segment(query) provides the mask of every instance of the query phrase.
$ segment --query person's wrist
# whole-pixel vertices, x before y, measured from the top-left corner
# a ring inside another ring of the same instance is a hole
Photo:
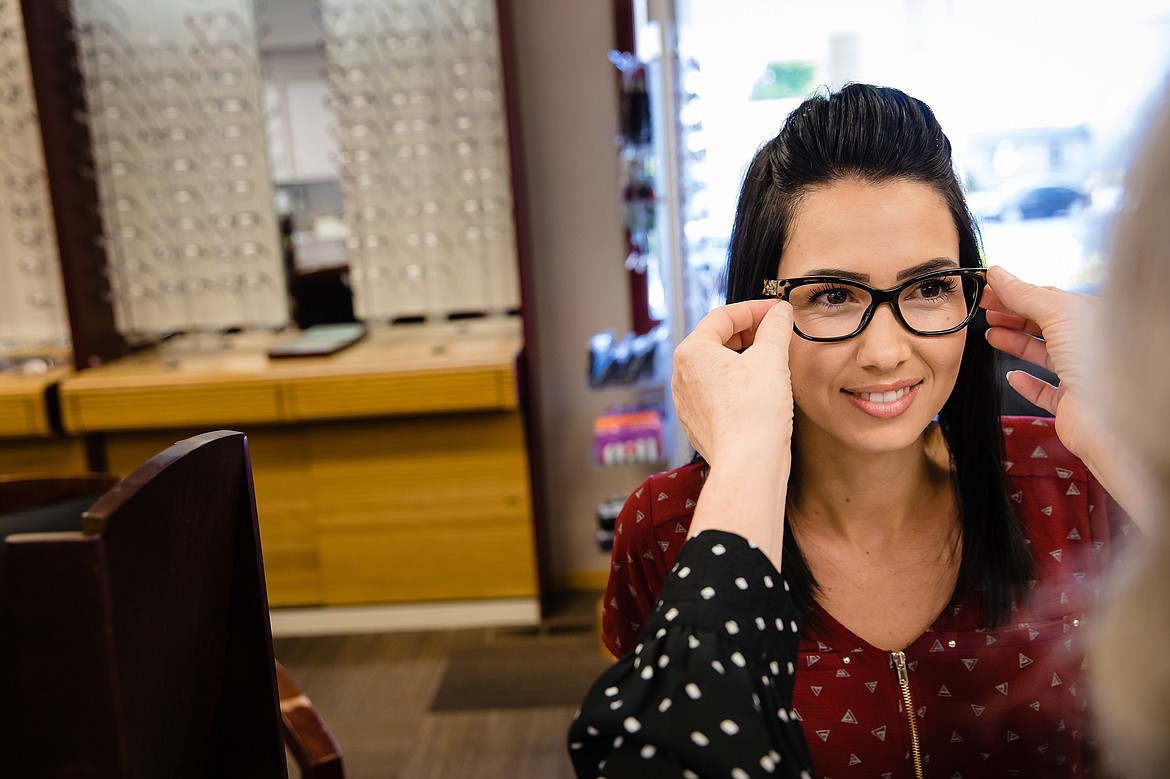
[[[777,446],[773,441],[772,446],[753,450],[743,447],[735,447],[721,453],[717,460],[709,463],[709,472],[698,502],[689,535],[712,529],[736,533],[760,548],[776,567],[780,568],[783,534],[783,520],[791,458],[790,449],[784,445]]]
[[[717,460],[742,467],[781,469],[787,467],[789,459],[790,431],[774,431],[765,424],[747,426],[737,430],[724,430],[718,439],[712,441],[711,451],[707,461],[713,466]]]

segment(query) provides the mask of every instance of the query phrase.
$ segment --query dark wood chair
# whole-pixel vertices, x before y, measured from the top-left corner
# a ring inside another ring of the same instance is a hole
[[[341,751],[310,700],[301,690],[281,664],[277,660],[276,669],[282,723],[284,727],[285,744],[297,763],[303,779],[344,779]]]
[[[19,533],[79,530],[81,514],[101,495],[118,482],[117,477],[111,474],[95,473],[51,474],[39,473],[0,475],[0,582],[3,574],[3,541],[7,536]]]
[[[88,498],[91,502],[114,486],[118,480],[114,474],[84,472],[67,474],[39,473],[0,474],[0,516],[36,510]]]
[[[60,777],[286,777],[281,713],[246,436],[222,430],[181,441],[154,457],[99,498],[82,516],[78,531],[11,535],[6,540],[0,594],[0,775]],[[340,752],[317,717],[323,736],[290,735],[296,743],[325,744],[317,751],[334,753],[335,772],[321,774],[317,765],[307,764],[302,776],[340,776]]]

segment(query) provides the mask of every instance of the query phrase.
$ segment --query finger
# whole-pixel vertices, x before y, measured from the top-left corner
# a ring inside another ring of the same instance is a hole
[[[992,266],[988,272],[988,279],[992,289],[989,297],[996,310],[1019,315],[1036,322],[1044,320],[1051,296],[1059,292],[1035,286],[1018,279],[1000,266]]]
[[[757,353],[761,350],[775,351],[777,358],[786,362],[793,331],[793,312],[790,303],[781,301],[766,312],[754,335],[754,343],[753,348]]]
[[[1023,371],[1010,371],[1007,375],[1008,384],[1026,400],[1055,416],[1063,393],[1061,389]]]
[[[980,306],[989,312],[1000,312],[1012,314],[1017,313],[1003,298],[999,293],[996,288],[989,283],[984,289],[983,293],[980,300]]]
[[[1046,342],[1024,332],[1012,329],[997,327],[986,330],[986,338],[993,347],[1001,351],[1054,372],[1056,372],[1048,352]]]
[[[994,289],[989,286],[985,290],[980,301],[980,306],[985,309],[987,322],[992,326],[997,326],[1026,331],[1038,336],[1042,333],[1039,325],[1006,305],[996,294]]]
[[[751,344],[754,339],[754,334],[765,314],[780,301],[776,299],[755,299],[718,307],[710,312],[699,321],[691,335],[697,339],[709,342],[716,342],[734,349],[742,348]]]
[[[995,326],[1008,327],[1021,330],[1025,329],[1029,321],[1026,317],[1016,313],[1000,309],[988,309],[985,315],[989,325]]]
[[[980,306],[989,311],[1009,311],[1004,303],[1000,300],[993,287],[989,285],[985,287],[980,299]]]
[[[986,321],[990,327],[1000,327],[1025,332],[1037,337],[1041,336],[1042,332],[1038,324],[1018,314],[989,310],[986,314]]]

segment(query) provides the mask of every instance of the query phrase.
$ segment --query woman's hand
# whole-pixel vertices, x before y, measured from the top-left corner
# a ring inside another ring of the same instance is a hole
[[[787,352],[792,335],[792,311],[787,301],[751,300],[717,308],[702,319],[675,350],[672,389],[676,414],[692,445],[711,466],[691,527],[691,535],[706,529],[720,529],[739,534],[758,546],[779,570],[783,531],[783,514],[790,467],[793,405]]]
[[[1132,514],[1144,505],[1146,492],[1139,469],[1104,422],[1092,400],[1088,374],[1091,370],[1085,344],[1098,316],[1098,299],[1090,295],[1031,285],[1016,278],[1002,268],[994,266],[988,272],[989,285],[980,304],[987,310],[987,339],[993,347],[1055,373],[1060,381],[1056,387],[1022,370],[1008,373],[1009,384],[1027,400],[1054,415],[1056,432],[1063,445],[1082,460],[1113,496]]]

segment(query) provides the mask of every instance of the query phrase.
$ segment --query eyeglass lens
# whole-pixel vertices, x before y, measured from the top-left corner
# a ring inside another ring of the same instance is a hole
[[[844,338],[857,332],[874,303],[872,294],[865,288],[843,279],[830,282],[812,282],[796,286],[789,291],[788,298],[793,307],[795,327],[802,333],[813,338]],[[978,295],[978,280],[969,276],[955,274],[935,276],[914,281],[900,291],[896,299],[898,310],[905,325],[915,332],[926,335],[946,332],[962,325],[974,308]]]

